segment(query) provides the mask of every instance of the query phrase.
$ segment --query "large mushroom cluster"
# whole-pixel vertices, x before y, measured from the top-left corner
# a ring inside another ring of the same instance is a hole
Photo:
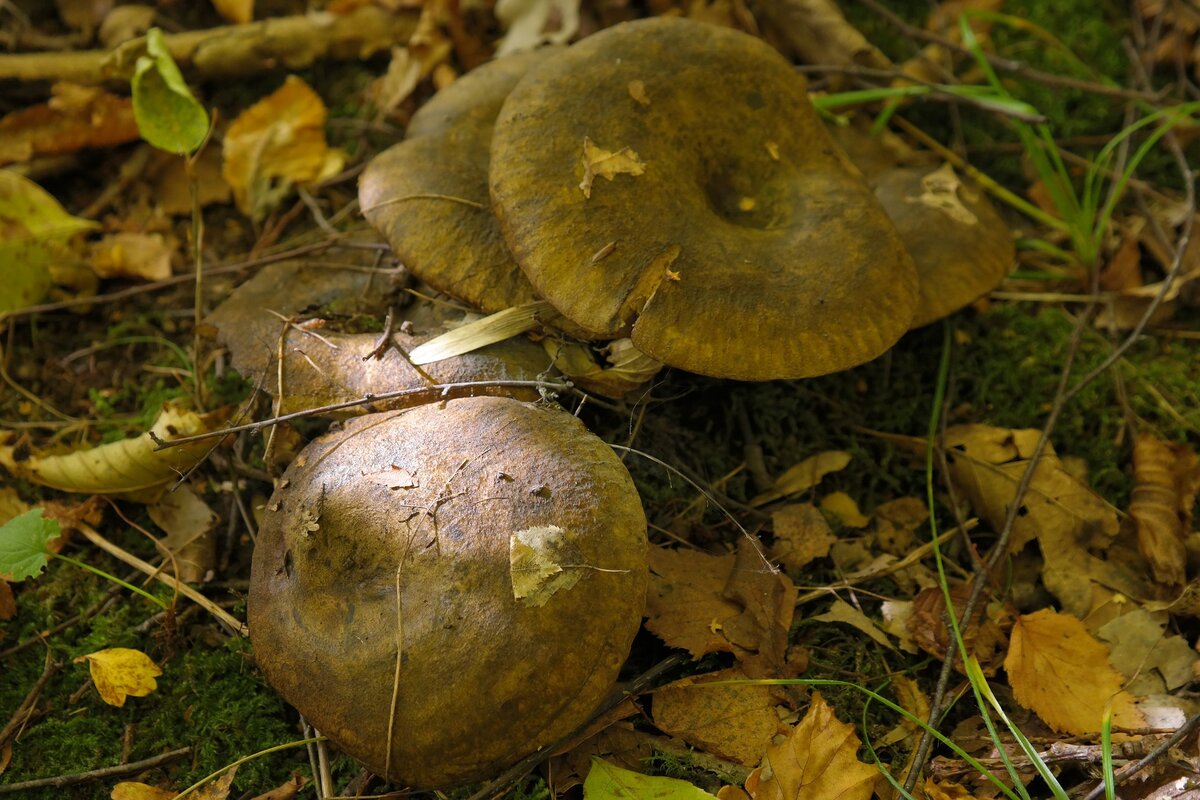
[[[542,297],[553,309],[542,321],[550,329],[601,342],[628,337],[639,352],[668,365],[715,377],[754,380],[808,377],[849,368],[879,356],[914,324],[925,324],[973,300],[996,284],[1011,261],[1011,245],[1003,235],[977,268],[979,238],[1004,229],[971,189],[916,173],[864,173],[831,136],[806,95],[806,82],[783,57],[759,38],[680,18],[656,18],[616,25],[573,45],[494,61],[443,90],[414,117],[408,138],[376,159],[363,174],[359,194],[365,214],[414,273],[438,289],[489,312]],[[939,245],[948,241],[960,245],[948,264]]]
[[[878,152],[839,131],[855,158],[847,155],[807,100],[805,80],[769,45],[741,33],[680,19],[659,18],[617,25],[575,44],[494,61],[445,88],[413,118],[407,139],[379,156],[362,175],[363,211],[408,269],[431,287],[488,314],[519,306],[536,309],[547,347],[561,368],[564,341],[600,341],[627,363],[661,363],[710,376],[747,380],[807,377],[844,369],[880,356],[911,326],[937,319],[985,292],[1006,270],[1012,245],[1002,240],[983,258],[976,236],[1000,227],[986,203],[942,169],[879,166]],[[424,398],[427,404],[363,415],[313,442],[294,459],[267,506],[254,557],[248,619],[257,657],[269,681],[316,727],[373,770],[412,787],[443,788],[490,776],[581,726],[612,689],[640,622],[647,579],[645,519],[629,474],[607,446],[566,413],[506,397]],[[321,362],[301,352],[303,332],[284,331],[279,340],[277,403],[319,396],[299,379],[310,372],[338,398],[362,392],[342,363],[372,349],[369,338],[325,338],[341,358]],[[530,376],[539,359],[491,354],[479,362],[484,375]],[[388,387],[430,379],[404,357],[377,371]],[[263,373],[267,362],[235,351],[235,362]],[[289,277],[275,277],[245,291],[267,292]],[[961,242],[957,255],[942,252],[947,240]]]

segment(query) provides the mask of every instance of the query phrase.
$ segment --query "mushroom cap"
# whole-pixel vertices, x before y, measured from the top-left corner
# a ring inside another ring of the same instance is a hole
[[[825,131],[806,95],[804,79],[770,45],[742,33],[677,18],[656,18],[614,25],[532,68],[508,96],[494,127],[490,173],[491,197],[510,249],[539,294],[566,317],[600,339],[629,335],[639,351],[668,364],[711,376],[753,380],[812,376],[847,368],[880,355],[908,329],[916,299],[916,273],[894,229],[862,177]],[[595,177],[586,197],[585,140]],[[642,174],[620,174],[620,169],[636,172],[627,148],[645,165]]]
[[[363,172],[359,188],[360,204],[369,223],[382,233],[402,262],[417,276],[435,288],[490,313],[538,299],[509,252],[489,207],[487,176],[492,124],[506,95],[530,66],[548,56],[547,51],[535,51],[492,61],[472,71],[438,93],[412,118],[407,139],[378,155]]]
[[[269,503],[254,553],[249,601],[249,626],[257,661],[271,684],[320,731],[375,772],[412,787],[448,787],[487,778],[581,726],[611,690],[640,623],[648,577],[645,519],[631,478],[612,450],[568,414],[507,399],[480,397],[360,417],[310,444],[290,466]]]
[[[924,326],[957,311],[995,288],[1011,270],[1015,257],[1015,244],[1010,230],[980,189],[960,181],[948,164],[938,168],[903,168],[891,170],[872,179],[877,196],[898,230],[905,247],[916,265],[919,278],[919,297],[912,328]]]

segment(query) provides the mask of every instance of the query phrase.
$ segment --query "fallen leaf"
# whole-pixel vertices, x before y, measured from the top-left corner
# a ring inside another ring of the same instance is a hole
[[[927,777],[924,784],[924,789],[927,800],[976,800],[976,795],[972,794],[964,787],[951,781],[936,781],[931,777]]]
[[[219,517],[196,493],[189,484],[183,483],[147,508],[147,512],[156,525],[168,535],[158,543],[158,550],[165,556],[169,553],[174,555],[173,562],[168,561],[167,569],[178,567],[180,580],[189,583],[200,582],[214,568],[216,557],[216,540],[215,533]]]
[[[831,547],[837,540],[821,512],[811,503],[785,505],[772,512],[774,540],[770,553],[771,557],[781,563],[791,572],[798,572],[814,560],[828,556]]]
[[[869,523],[869,518],[862,514],[853,498],[843,492],[834,492],[823,497],[819,503],[820,508],[831,513],[836,516],[843,526],[856,529],[866,527]]]
[[[894,651],[895,647],[883,632],[862,612],[839,598],[835,598],[829,610],[823,614],[810,618],[814,621],[819,622],[847,624],[863,633],[876,642]]]
[[[892,680],[891,689],[896,702],[906,711],[914,717],[923,721],[928,720],[931,711],[929,699],[914,680],[903,675],[895,675]],[[922,730],[911,718],[902,715],[895,727],[876,742],[871,743],[876,747],[887,746],[909,739],[915,738]]]
[[[971,191],[963,186],[952,165],[946,163],[921,178],[922,195],[904,198],[907,203],[916,203],[937,209],[954,221],[962,225],[972,226],[979,223],[978,217],[965,206],[959,195],[960,191],[966,193]]]
[[[1090,635],[1080,620],[1068,614],[1045,609],[1018,617],[1012,632],[1009,651],[1004,663],[1017,704],[1033,711],[1055,731],[1078,735],[1100,732],[1105,708],[1111,701],[1114,724],[1119,727],[1136,728],[1144,726],[1145,722],[1132,697],[1122,689],[1124,678],[1108,664],[1108,648]]]
[[[116,783],[110,794],[111,800],[171,800],[179,793],[173,790],[164,789],[148,785],[144,783],[128,781]]]
[[[319,96],[300,78],[290,74],[280,88],[241,113],[231,124],[225,135],[223,176],[232,189],[239,209],[256,220],[265,216],[298,184],[311,184],[336,174],[344,165],[345,153],[328,148],[325,137],[326,107]]]
[[[617,767],[599,758],[594,758],[583,787],[584,800],[698,800],[715,797],[684,781],[673,778],[650,776]]]
[[[14,446],[0,444],[0,464],[12,474],[39,484],[69,492],[102,494],[127,493],[152,488],[177,479],[209,451],[214,443],[206,440],[162,450],[157,449],[158,443],[208,431],[214,416],[203,416],[169,403],[163,408],[150,431],[137,437],[60,455],[31,454],[19,460],[14,457]]]
[[[293,774],[292,778],[279,786],[264,793],[255,796],[250,800],[291,800],[306,786],[308,782],[306,778],[297,774]]]
[[[186,154],[196,150],[208,136],[209,118],[203,106],[195,99],[171,55],[159,28],[152,28],[145,33],[146,53],[137,59],[131,83],[134,116],[141,136],[152,145],[169,153]]]
[[[999,666],[1008,646],[1008,638],[1005,631],[1012,620],[1010,612],[1001,605],[994,603],[981,603],[974,617],[961,631],[968,652],[976,657],[986,675],[993,675]],[[913,599],[908,625],[913,640],[921,649],[940,660],[944,660],[951,645],[951,633],[946,624],[946,603],[941,587],[930,587],[920,591]],[[961,618],[970,590],[967,584],[955,584],[950,588],[955,613]],[[961,660],[957,664],[961,671]]]
[[[871,515],[874,522],[876,545],[885,552],[900,556],[907,554],[916,546],[917,532],[927,521],[929,516],[927,502],[915,497],[903,497],[880,504]]]
[[[624,147],[614,152],[603,149],[595,145],[589,138],[585,136],[583,146],[582,162],[583,168],[583,177],[579,186],[585,197],[590,198],[594,179],[600,176],[611,181],[619,174],[627,174],[633,176],[643,175],[646,165],[630,147]]]
[[[775,480],[771,489],[754,497],[749,504],[756,507],[786,496],[806,491],[818,485],[826,475],[844,469],[853,458],[849,453],[842,451],[826,451],[809,457],[788,469]]]
[[[1161,676],[1163,689],[1173,691],[1196,679],[1195,669],[1200,663],[1197,654],[1184,637],[1166,632],[1167,615],[1160,612],[1156,614],[1141,608],[1136,608],[1102,625],[1097,632],[1098,637],[1110,646],[1109,663],[1132,681],[1154,669]]]
[[[789,579],[775,571],[747,544],[736,555],[714,556],[692,550],[674,550],[656,547],[650,550],[651,584],[647,600],[647,629],[671,646],[686,649],[697,659],[708,653],[723,652],[733,653],[752,677],[787,677],[787,634],[791,624],[797,592]]]
[[[514,598],[520,600],[528,607],[541,607],[558,591],[567,590],[574,586],[582,576],[583,565],[579,563],[579,552],[566,531],[558,526],[549,525],[534,527],[513,532],[510,536],[510,572]]]
[[[819,693],[813,693],[811,706],[803,719],[792,729],[783,743],[768,748],[763,765],[751,773],[745,784],[746,792],[755,800],[869,800],[879,770],[858,760],[857,752],[861,744],[853,726],[839,721]]]
[[[139,136],[130,99],[116,96],[96,87],[86,87],[68,83],[56,83],[51,88],[51,101],[7,114],[0,121],[0,165],[13,162],[26,162],[35,157],[69,154],[85,148],[109,147],[136,140]]]
[[[603,757],[607,762],[633,770],[644,768],[645,760],[654,755],[654,743],[664,738],[636,729],[628,722],[617,722],[584,741],[569,751],[550,761],[558,785],[565,791],[575,785],[580,785],[590,771],[592,758]],[[561,780],[564,776],[566,785]]]
[[[786,701],[778,686],[749,684],[698,688],[702,684],[718,681],[744,680],[747,676],[739,669],[728,669],[684,678],[653,691],[652,722],[662,731],[682,739],[688,744],[704,752],[748,766],[756,766],[775,735],[789,730],[780,721],[776,708]]]
[[[1126,234],[1117,250],[1101,270],[1099,282],[1102,291],[1117,292],[1139,287],[1144,283],[1140,268],[1141,256],[1137,236]]]
[[[253,21],[254,0],[212,0],[214,7],[223,19],[233,24],[245,24]]]
[[[1187,556],[1183,540],[1192,531],[1192,513],[1197,494],[1200,490],[1200,464],[1194,451],[1186,445],[1166,442],[1148,433],[1140,433],[1133,444],[1134,487],[1131,496],[1129,512],[1137,524],[1138,548],[1152,568],[1157,581],[1179,588],[1186,582]]]
[[[99,278],[136,278],[147,281],[162,281],[170,277],[172,249],[160,233],[136,233],[128,232],[108,235],[89,245],[89,264]]]
[[[633,80],[628,83],[628,91],[630,96],[635,102],[644,107],[650,106],[650,99],[648,95],[644,81],[638,80]]]
[[[883,622],[881,626],[883,630],[897,639],[900,649],[907,653],[914,654],[919,651],[909,627],[913,612],[913,605],[911,601],[885,600],[880,606],[880,612]]]
[[[496,58],[535,48],[545,43],[564,44],[578,32],[580,17],[580,0],[499,0],[495,5],[495,15],[507,32],[500,42],[496,52]]]
[[[123,707],[127,696],[144,697],[155,691],[157,687],[155,678],[163,672],[150,658],[140,651],[126,648],[110,648],[75,658],[75,663],[88,663],[91,677],[102,700],[112,706]]]
[[[6,621],[12,619],[15,615],[17,610],[15,596],[9,582],[5,578],[0,578],[0,621]],[[0,532],[0,539],[4,535]]]

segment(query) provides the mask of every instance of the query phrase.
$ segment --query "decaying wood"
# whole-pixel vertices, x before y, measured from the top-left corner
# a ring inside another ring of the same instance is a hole
[[[342,16],[321,12],[167,35],[163,37],[174,60],[192,77],[201,79],[250,75],[273,69],[298,70],[321,58],[362,59],[408,41],[418,20],[415,11],[389,12],[375,6],[364,6]],[[138,56],[145,52],[145,37],[139,37],[110,50],[0,54],[0,80],[41,81],[66,81],[87,85],[129,81]]]

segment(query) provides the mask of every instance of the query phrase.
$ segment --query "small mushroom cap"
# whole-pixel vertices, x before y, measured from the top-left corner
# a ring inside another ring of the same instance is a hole
[[[367,220],[386,237],[394,252],[413,273],[433,287],[489,313],[538,299],[508,251],[489,207],[487,175],[492,124],[505,97],[529,66],[547,57],[547,51],[535,51],[492,61],[470,72],[438,93],[415,115],[409,128],[409,138],[380,154],[368,166],[360,179],[359,196]]]
[[[919,278],[919,299],[912,327],[924,326],[957,311],[995,288],[1011,270],[1015,257],[1015,244],[1010,230],[999,214],[979,189],[961,181],[948,164],[936,169],[895,169],[874,178],[876,194],[899,232],[905,247],[917,267]]]
[[[805,95],[806,84],[786,60],[761,40],[730,30],[677,18],[656,18],[618,25],[600,32],[531,69],[510,94],[494,127],[490,180],[492,201],[511,251],[539,293],[569,319],[601,339],[629,335],[639,351],[668,364],[707,375],[750,380],[805,377],[840,370],[879,356],[908,328],[916,301],[916,273],[889,221],[860,174],[830,138]],[[593,178],[587,195],[586,150]]]
[[[611,690],[641,621],[648,578],[645,518],[631,478],[612,450],[569,414],[500,398],[470,398],[356,418],[338,431],[315,440],[296,458],[267,507],[254,553],[248,612],[255,657],[270,683],[318,729],[373,771],[414,787],[445,788],[489,777],[581,726]]]

